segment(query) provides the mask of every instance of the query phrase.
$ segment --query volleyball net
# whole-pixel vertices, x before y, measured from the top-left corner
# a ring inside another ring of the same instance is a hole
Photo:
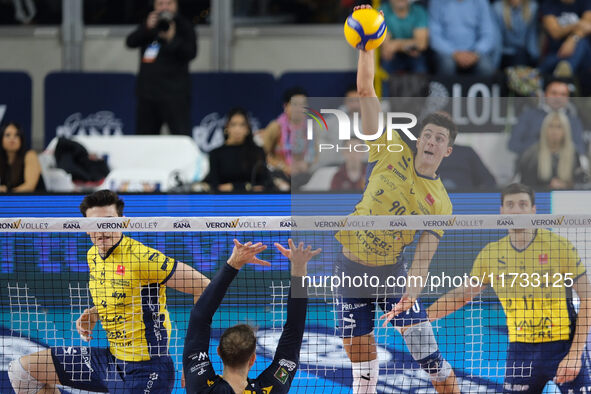
[[[129,286],[148,286],[152,282],[166,282],[181,261],[211,279],[232,253],[235,240],[261,242],[269,247],[258,256],[272,266],[245,265],[233,282],[213,319],[209,354],[217,374],[224,370],[215,350],[225,329],[243,322],[256,328],[257,358],[249,376],[254,378],[270,364],[285,322],[290,283],[290,263],[273,244],[287,245],[290,238],[323,251],[308,263],[308,275],[304,278],[309,300],[299,368],[290,392],[350,393],[352,381],[351,366],[342,339],[360,334],[363,325],[369,325],[375,337],[380,368],[378,392],[435,392],[428,375],[414,359],[400,330],[416,321],[406,317],[426,310],[431,317],[441,314],[432,324],[438,347],[455,372],[463,392],[500,392],[506,374],[531,375],[534,364],[508,365],[507,357],[508,342],[526,338],[531,343],[568,339],[570,319],[587,303],[575,290],[585,274],[591,251],[591,215],[459,215],[451,216],[337,216],[51,218],[0,218],[1,337],[2,367],[1,392],[10,392],[6,372],[10,361],[51,347],[73,347],[108,348],[111,340],[124,349],[123,354],[140,354],[151,339],[145,316],[146,299],[143,290],[129,291]],[[158,299],[170,314],[158,338],[165,342],[160,354],[171,354],[175,366],[174,389],[181,393],[182,351],[194,297],[166,286],[166,300]],[[380,318],[411,287],[423,287],[421,301],[399,315],[396,323],[383,327]],[[75,321],[91,307],[104,308],[90,343],[78,334]],[[413,271],[417,240],[438,243],[436,253],[422,276]],[[137,243],[126,249],[121,242],[108,251],[106,259],[91,248],[97,236],[120,233]],[[459,310],[437,301],[453,290],[481,287],[485,289]],[[362,322],[357,311],[367,301],[371,322]],[[398,242],[409,244],[394,258],[390,248]],[[506,241],[509,233],[533,236]],[[437,310],[437,305],[447,308],[446,312]],[[80,373],[79,381],[90,378]],[[65,387],[63,392],[80,392]]]

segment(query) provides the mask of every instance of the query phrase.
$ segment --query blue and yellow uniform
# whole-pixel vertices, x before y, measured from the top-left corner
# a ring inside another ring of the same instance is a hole
[[[527,247],[522,250],[516,249],[508,236],[487,245],[477,256],[471,275],[484,278],[483,285],[490,285],[498,297],[506,314],[509,338],[510,343],[507,358],[507,368],[504,386],[504,392],[541,392],[548,381],[554,378],[558,365],[569,351],[573,338],[576,320],[576,314],[572,299],[572,285],[580,277],[586,274],[584,266],[574,246],[566,239],[548,230],[538,229]],[[572,382],[558,386],[565,393],[573,391],[577,394],[583,386],[587,390],[590,383],[587,368],[583,367],[578,377]]]
[[[410,141],[402,138],[397,132],[393,130],[393,139],[389,142],[385,132],[377,141],[369,142],[370,150],[367,183],[362,199],[356,206],[352,215],[446,215],[452,214],[452,206],[447,193],[439,177],[433,178],[422,175],[416,172],[414,165],[415,152],[412,150]],[[340,244],[354,255],[366,265],[377,266],[396,264],[405,247],[413,242],[415,231],[381,230],[379,231],[341,231],[335,235]],[[386,145],[401,145],[404,149],[399,153],[388,152]],[[443,236],[443,231],[433,231],[437,237]]]
[[[109,349],[82,347],[73,347],[52,349],[53,360],[61,383],[71,387],[95,391],[126,392],[140,391],[148,388],[150,393],[171,392],[174,381],[174,368],[168,350],[171,333],[171,322],[166,306],[166,282],[173,274],[177,265],[176,261],[124,235],[119,242],[111,248],[105,257],[101,257],[95,245],[88,251],[87,258],[90,272],[89,289],[109,343]]]
[[[365,142],[370,146],[369,162],[366,188],[360,201],[351,215],[447,215],[452,213],[452,205],[445,189],[439,177],[433,178],[419,174],[415,169],[415,151],[411,141],[394,130],[390,141],[385,132],[378,140]],[[372,275],[382,278],[389,276],[406,276],[407,272],[402,259],[404,249],[413,242],[416,230],[362,230],[358,231],[340,231],[335,235],[343,249],[343,254],[337,263],[335,275]],[[366,294],[360,294],[360,289],[341,289],[342,300],[341,329],[343,336],[360,336],[370,333],[373,329],[374,304],[376,297],[364,290]],[[425,310],[418,301],[416,306],[407,312],[398,316],[392,321],[395,326],[402,327],[419,323],[427,320]],[[389,288],[387,293],[391,296],[379,302],[380,308],[389,311],[405,290],[400,288]],[[438,230],[433,232],[439,239],[444,233]],[[384,289],[372,289],[381,291],[383,299]],[[389,152],[388,145],[392,151],[403,150],[399,152]]]

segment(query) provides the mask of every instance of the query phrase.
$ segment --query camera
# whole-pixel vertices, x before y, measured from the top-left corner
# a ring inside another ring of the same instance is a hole
[[[174,14],[168,11],[163,11],[158,14],[158,18],[157,23],[155,29],[158,31],[168,31],[170,27],[170,23],[172,22],[174,18]]]

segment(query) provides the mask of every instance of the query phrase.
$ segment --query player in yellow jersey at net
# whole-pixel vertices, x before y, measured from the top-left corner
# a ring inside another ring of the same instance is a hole
[[[424,118],[415,148],[408,134],[398,130],[382,130],[382,136],[371,142],[366,188],[352,215],[423,215],[452,214],[452,205],[437,172],[440,162],[451,153],[457,130],[452,120],[444,114],[431,114]],[[393,325],[401,332],[410,353],[424,371],[429,374],[432,384],[439,393],[459,393],[459,387],[453,370],[440,352],[425,310],[418,299],[424,285],[420,281],[403,288],[339,288],[340,308],[339,325],[345,349],[352,363],[353,393],[375,393],[379,374],[379,364],[373,330],[376,305],[386,312],[393,311]],[[431,260],[437,248],[442,231],[422,232],[419,237],[411,267],[408,274],[402,257],[404,248],[413,242],[415,231],[339,231],[336,237],[342,247],[342,253],[335,265],[335,274],[353,276],[400,277],[405,276],[426,277]],[[357,85],[360,96],[362,131],[366,136],[378,133],[381,106],[373,87],[375,67],[373,51],[360,51],[357,72]],[[394,144],[402,148],[401,152],[392,152],[385,147]]]
[[[93,244],[87,255],[89,270],[89,289],[95,306],[85,310],[76,323],[77,330],[83,339],[90,341],[97,321],[101,321],[109,342],[109,349],[86,346],[58,347],[25,356],[12,362],[9,367],[9,377],[16,394],[59,393],[58,384],[82,390],[117,393],[170,393],[174,387],[175,372],[173,362],[168,350],[171,333],[171,323],[166,304],[166,286],[193,295],[195,302],[209,283],[208,279],[196,270],[118,232],[88,233]],[[101,190],[86,196],[80,206],[81,213],[86,217],[122,217],[124,204],[117,194],[108,190]]]
[[[509,338],[505,377],[503,388],[504,393],[541,393],[548,381],[553,380],[562,393],[588,393],[591,386],[584,350],[590,325],[589,283],[584,266],[574,246],[566,239],[548,230],[542,229],[511,229],[506,237],[488,244],[476,257],[471,275],[484,279],[480,286],[458,288],[451,291],[428,308],[428,315],[433,320],[445,317],[464,306],[489,286],[494,290],[506,313]],[[536,214],[535,197],[531,188],[520,184],[511,184],[503,190],[501,196],[501,214]],[[578,316],[573,305],[573,289],[581,299]]]

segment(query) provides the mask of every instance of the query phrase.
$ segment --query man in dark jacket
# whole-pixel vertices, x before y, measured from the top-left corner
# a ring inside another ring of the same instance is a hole
[[[571,133],[575,148],[578,154],[586,154],[586,146],[583,137],[583,125],[574,108],[569,99],[570,94],[569,89],[569,81],[566,79],[552,77],[545,82],[544,95],[544,101],[539,107],[526,109],[519,117],[517,123],[513,128],[508,145],[508,149],[520,155],[539,141],[543,120],[550,112],[555,111],[563,112],[567,115],[571,128]]]
[[[191,23],[178,14],[178,0],[154,0],[154,9],[140,26],[127,37],[126,45],[131,48],[140,48],[140,65],[136,90],[138,100],[137,105],[136,134],[159,134],[162,124],[166,123],[172,134],[190,134],[190,108],[191,104],[190,91],[189,62],[197,56],[197,40],[195,30]]]
[[[496,189],[497,185],[494,177],[482,161],[478,154],[472,147],[455,144],[453,154],[443,160],[439,168],[438,174],[447,190],[452,191],[472,192],[481,191],[491,191]]]

